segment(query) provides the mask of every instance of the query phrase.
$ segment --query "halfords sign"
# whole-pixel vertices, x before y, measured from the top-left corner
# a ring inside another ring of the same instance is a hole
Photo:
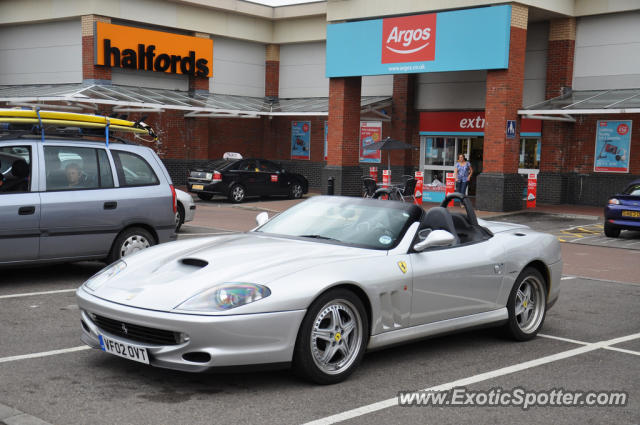
[[[511,6],[505,5],[456,11],[333,24],[327,26],[326,76],[330,77],[471,70],[508,68],[508,60],[511,14]]]
[[[194,37],[98,22],[96,22],[96,65],[162,72],[177,74],[184,74],[199,77],[212,77],[211,68],[213,52],[213,43],[212,39]]]

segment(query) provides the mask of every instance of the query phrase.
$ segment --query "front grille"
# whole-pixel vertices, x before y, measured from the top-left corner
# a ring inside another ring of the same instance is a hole
[[[91,315],[94,322],[98,327],[114,335],[120,336],[127,339],[139,342],[160,345],[176,345],[180,343],[180,333],[171,331],[152,328],[142,326],[128,323],[112,319],[97,315]]]

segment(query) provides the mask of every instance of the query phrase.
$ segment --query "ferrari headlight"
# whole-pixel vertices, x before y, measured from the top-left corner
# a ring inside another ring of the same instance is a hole
[[[620,201],[619,200],[615,198],[612,198],[608,200],[608,204],[619,205],[620,205]]]
[[[194,296],[177,307],[178,310],[195,311],[224,311],[254,302],[267,297],[271,293],[268,287],[261,285],[248,283],[229,282],[216,286]]]
[[[103,269],[94,275],[90,278],[84,283],[84,287],[92,291],[96,290],[110,279],[119,273],[127,267],[127,264],[122,260],[120,260]]]

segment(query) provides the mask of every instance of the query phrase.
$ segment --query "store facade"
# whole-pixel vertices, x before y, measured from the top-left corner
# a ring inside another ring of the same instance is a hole
[[[229,151],[276,160],[308,177],[312,190],[325,192],[328,178],[335,178],[336,194],[360,195],[362,175],[369,175],[369,167],[390,168],[395,178],[421,170],[434,193],[424,199],[437,201],[437,186],[452,169],[458,154],[466,154],[475,171],[469,190],[480,209],[502,211],[521,209],[526,174],[538,175],[538,198],[540,202],[602,205],[607,196],[640,175],[640,37],[639,10],[576,0],[572,6],[519,3],[467,2],[457,10],[436,10],[401,1],[390,16],[387,1],[320,2],[274,9],[238,0],[215,7],[204,1],[181,3],[159,0],[126,3],[106,0],[100,8],[34,9],[24,2],[10,1],[0,4],[0,104],[12,107],[54,107],[143,118],[159,130],[163,144],[155,146],[178,185],[184,183],[188,168]],[[415,149],[382,154],[366,150],[366,145],[388,136],[412,144]]]

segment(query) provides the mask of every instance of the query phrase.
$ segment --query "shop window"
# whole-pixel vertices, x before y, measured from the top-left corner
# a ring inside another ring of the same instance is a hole
[[[456,138],[427,138],[426,142],[425,157],[425,165],[429,166],[429,165],[452,166],[455,164],[456,152]]]
[[[521,147],[519,161],[519,169],[526,169],[530,170],[539,169],[540,157],[540,139],[534,138],[522,138],[521,141]]]

